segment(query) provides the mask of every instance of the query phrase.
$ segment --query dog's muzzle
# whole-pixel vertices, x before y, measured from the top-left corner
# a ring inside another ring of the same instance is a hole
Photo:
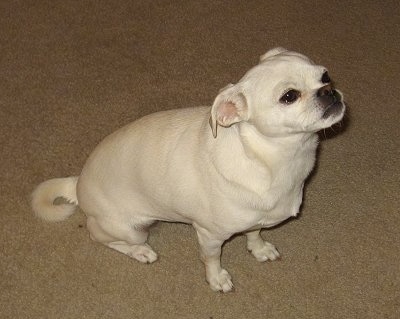
[[[342,101],[342,95],[337,91],[330,85],[326,85],[318,90],[316,93],[319,105],[323,110],[322,118],[326,119],[328,117],[340,114],[343,111],[344,105]]]

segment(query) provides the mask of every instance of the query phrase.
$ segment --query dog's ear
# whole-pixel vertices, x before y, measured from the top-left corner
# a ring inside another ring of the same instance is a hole
[[[228,127],[234,124],[248,119],[248,108],[246,98],[237,85],[230,84],[220,91],[213,104],[211,111],[210,124],[214,138],[217,136],[217,126],[219,125],[224,127]]]
[[[278,54],[288,51],[288,50],[282,47],[277,47],[268,51],[260,57],[260,63],[269,58]]]

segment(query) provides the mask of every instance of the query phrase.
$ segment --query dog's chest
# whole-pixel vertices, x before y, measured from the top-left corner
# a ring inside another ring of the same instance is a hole
[[[257,225],[260,225],[264,227],[271,227],[278,224],[283,221],[290,217],[295,216],[299,213],[300,206],[302,202],[303,186],[304,185],[300,185],[292,190],[285,193],[277,194],[272,194],[268,197],[271,197],[270,202],[273,203],[272,207],[263,212],[262,217],[257,221]]]
[[[217,158],[220,177],[217,188],[222,191],[220,198],[222,205],[229,214],[231,220],[228,225],[231,231],[237,232],[249,229],[273,226],[292,216],[297,216],[302,200],[304,182],[314,165],[317,140],[312,135],[308,140],[282,145],[271,144],[259,139],[255,142],[250,138],[241,144],[244,149],[232,149],[232,153],[236,153],[235,161],[228,161],[224,158]],[[243,156],[239,156],[242,150],[244,152]]]
[[[290,217],[295,216],[299,213],[300,206],[302,202],[304,182],[311,170],[314,164],[314,156],[303,156],[287,162],[281,162],[272,172],[270,185],[266,191],[263,198],[260,202],[263,212],[256,224],[266,227],[271,227],[285,220]]]

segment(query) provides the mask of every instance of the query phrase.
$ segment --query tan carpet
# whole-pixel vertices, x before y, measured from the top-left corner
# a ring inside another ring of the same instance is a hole
[[[400,121],[399,52],[399,1],[266,1],[130,1],[76,0],[21,1],[1,0],[0,7],[0,138],[1,153],[0,318],[7,318],[385,318],[398,318],[400,306],[399,252]],[[328,130],[321,144],[318,167],[307,185],[304,205],[301,217],[262,234],[278,247],[283,256],[281,261],[261,264],[245,251],[245,238],[237,236],[225,245],[222,261],[233,277],[236,291],[225,295],[212,292],[204,281],[203,267],[198,258],[196,237],[191,227],[179,224],[159,224],[152,231],[150,241],[161,258],[153,265],[143,265],[91,241],[86,230],[84,215],[80,212],[61,224],[48,224],[34,218],[29,207],[29,196],[34,186],[45,179],[78,174],[88,155],[101,139],[119,127],[150,112],[174,108],[211,104],[219,89],[239,79],[262,53],[278,45],[302,52],[328,67],[339,88],[344,92],[349,108],[344,131],[336,136]]]

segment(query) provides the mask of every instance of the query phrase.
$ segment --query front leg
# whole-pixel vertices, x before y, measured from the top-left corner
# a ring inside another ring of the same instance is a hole
[[[205,229],[199,227],[195,227],[197,232],[198,239],[200,247],[200,256],[205,266],[206,275],[206,279],[210,286],[213,291],[217,291],[228,292],[232,290],[233,286],[230,275],[225,269],[221,268],[220,260],[221,252],[221,248],[224,240],[218,239]]]
[[[247,248],[253,255],[258,261],[263,262],[269,260],[275,260],[281,256],[275,247],[275,246],[263,240],[260,234],[260,230],[257,230],[246,233],[247,239]]]

